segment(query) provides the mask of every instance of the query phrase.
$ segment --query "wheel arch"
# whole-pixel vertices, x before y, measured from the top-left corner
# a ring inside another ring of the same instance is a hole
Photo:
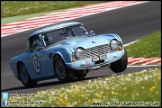
[[[53,63],[54,65],[54,60],[56,56],[60,56],[64,62],[65,62],[61,54],[59,53],[55,53],[53,56]]]
[[[27,67],[23,61],[18,61],[17,64],[17,72],[19,80],[21,80],[19,69],[20,64],[24,64],[28,72],[30,79],[31,77]]]
[[[53,52],[52,57],[53,57],[53,61],[54,59],[57,55],[60,56],[65,63],[66,64],[72,62],[72,51],[68,49],[70,48],[65,47],[61,48],[56,52]]]
[[[21,67],[19,67],[21,63],[22,64],[25,64],[21,61],[18,61],[16,67],[17,65],[17,72],[19,80],[21,80],[19,68]]]
[[[17,72],[18,72],[18,76],[20,80],[23,84],[25,87],[33,87],[37,85],[37,81],[34,80],[32,79],[31,78],[29,74],[28,70],[27,70],[27,73],[28,74],[27,77],[28,77],[26,82],[25,82],[21,79],[21,76],[20,76],[20,70],[19,70],[21,64],[23,64],[26,67],[25,64],[22,61],[19,61],[17,62]],[[27,68],[26,69],[27,69]]]

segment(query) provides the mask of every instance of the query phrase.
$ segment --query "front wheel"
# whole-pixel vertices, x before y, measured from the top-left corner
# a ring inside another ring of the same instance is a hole
[[[110,68],[111,70],[117,73],[120,72],[124,71],[127,67],[128,60],[126,51],[124,49],[124,54],[122,58],[119,60],[112,63],[111,62]]]
[[[33,87],[37,85],[37,81],[35,81],[31,79],[25,66],[23,63],[20,63],[19,68],[19,74],[21,81],[22,82],[24,86],[29,87]]]
[[[72,73],[70,68],[68,68],[60,56],[56,56],[54,59],[54,70],[55,74],[57,77],[61,82],[67,82],[72,81],[76,78],[75,77]]]
[[[81,79],[85,77],[86,76],[88,72],[85,70],[80,70],[79,72],[78,70],[75,76],[78,78],[76,79]]]

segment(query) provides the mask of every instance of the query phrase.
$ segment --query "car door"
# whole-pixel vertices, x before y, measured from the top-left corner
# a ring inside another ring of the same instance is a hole
[[[40,77],[44,77],[49,73],[47,72],[50,72],[45,70],[49,68],[48,65],[47,63],[46,65],[47,61],[46,63],[47,57],[45,49],[43,52],[43,50],[41,51],[36,51],[32,53],[30,57],[32,60],[31,59],[32,64],[31,62],[34,71],[37,75],[36,76],[40,75],[38,76]]]
[[[38,43],[34,42],[36,43],[33,42],[37,39],[39,39],[39,37],[35,39],[33,38],[28,41],[33,41],[29,43],[31,44],[30,47],[30,52],[28,52],[27,63],[30,73],[30,76],[34,79],[38,79],[38,80],[40,79],[41,81],[41,78],[45,79],[46,77],[47,76],[52,75],[52,71],[49,69],[51,69],[49,59],[46,49],[42,46],[41,47]]]

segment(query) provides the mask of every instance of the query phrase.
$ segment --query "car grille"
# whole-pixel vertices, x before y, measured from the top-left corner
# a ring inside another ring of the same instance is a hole
[[[83,56],[81,57],[82,61],[83,59],[92,58],[99,55],[103,55],[109,53],[111,53],[111,50],[108,44],[104,44],[106,45],[102,45],[98,46],[88,49],[85,50]]]

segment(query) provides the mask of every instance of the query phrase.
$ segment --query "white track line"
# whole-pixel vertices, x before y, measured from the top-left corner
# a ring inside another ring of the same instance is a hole
[[[13,75],[13,73],[9,73],[5,74],[1,74],[2,76],[5,75]]]
[[[129,46],[129,45],[134,43],[138,41],[139,41],[139,39],[134,41],[133,41],[123,45],[124,47]]]

